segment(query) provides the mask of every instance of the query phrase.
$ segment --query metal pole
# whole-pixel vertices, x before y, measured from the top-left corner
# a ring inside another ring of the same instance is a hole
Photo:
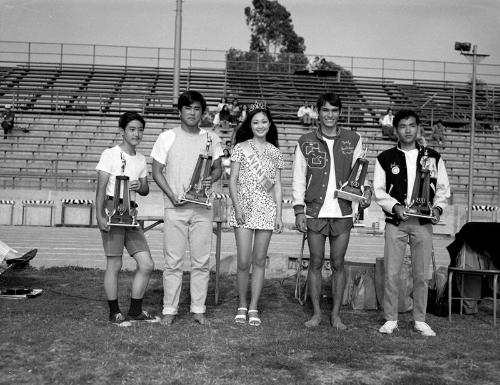
[[[476,100],[476,77],[477,55],[477,45],[473,45],[472,60],[472,96],[471,127],[470,135],[469,164],[469,182],[468,191],[467,222],[472,222],[472,209],[473,187],[474,154],[475,124]]]
[[[174,63],[173,96],[173,106],[176,106],[178,101],[180,85],[180,75],[181,43],[182,21],[182,0],[177,0],[176,3],[175,33],[174,52]]]

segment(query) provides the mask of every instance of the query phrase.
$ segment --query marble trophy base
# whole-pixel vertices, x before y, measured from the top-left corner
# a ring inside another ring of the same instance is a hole
[[[346,187],[340,189],[336,189],[334,192],[334,197],[343,199],[355,202],[358,202],[364,199],[363,195],[361,191],[362,190]]]
[[[432,210],[429,210],[428,214],[426,210],[421,210],[414,208],[407,208],[406,215],[412,217],[427,219],[432,220],[436,219],[432,214]]]
[[[186,193],[186,194],[179,196],[179,201],[182,202],[188,202],[198,204],[204,206],[208,208],[212,207],[212,203],[209,200],[209,199],[206,195],[202,196],[190,194],[191,193]]]

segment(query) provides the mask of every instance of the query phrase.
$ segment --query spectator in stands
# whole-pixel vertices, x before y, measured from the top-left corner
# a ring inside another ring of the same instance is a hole
[[[12,105],[10,104],[5,104],[5,109],[2,114],[2,123],[1,123],[4,133],[4,139],[7,139],[7,135],[11,132],[14,126],[15,117],[15,113],[12,110]]]
[[[27,266],[31,260],[35,257],[37,253],[37,249],[33,249],[23,254],[20,253],[6,244],[0,240],[0,275],[6,270],[11,267],[20,268]]]
[[[222,107],[222,109],[219,113],[219,124],[222,132],[225,133],[229,130],[230,123],[231,119],[231,113],[229,109],[229,106],[227,104]]]
[[[319,69],[320,60],[319,56],[316,56],[313,60],[308,63],[307,68],[307,69],[309,73],[315,73],[313,72]]]
[[[191,90],[181,94],[178,100],[181,125],[167,130],[160,134],[153,146],[151,154],[153,159],[152,172],[153,178],[164,194],[164,246],[165,268],[163,274],[164,291],[162,324],[171,325],[177,316],[183,276],[183,260],[187,244],[189,247],[191,263],[190,286],[191,302],[190,309],[196,322],[203,324],[207,323],[205,302],[206,300],[210,273],[209,262],[212,234],[212,213],[206,206],[179,200],[181,195],[189,185],[197,164],[201,152],[206,152],[207,144],[213,160],[210,176],[203,180],[204,187],[208,188],[222,176],[221,158],[222,150],[220,138],[214,133],[199,128],[199,123],[206,108],[205,98],[198,92]]]
[[[419,128],[417,138],[416,140],[419,145],[425,147],[429,146],[425,137],[425,130],[424,126],[420,125]]]
[[[394,132],[393,121],[394,117],[392,108],[388,108],[385,115],[384,116],[380,118],[379,122],[381,126],[382,130],[382,134],[383,136],[395,141],[398,139]]]
[[[227,100],[228,99],[224,97],[223,96],[217,106],[217,112],[220,112],[223,108],[224,105],[228,105]]]
[[[234,98],[232,102],[229,106],[231,117],[230,121],[232,124],[236,124],[240,121],[239,120],[241,113],[241,107],[239,103],[237,98]]]
[[[432,250],[432,224],[438,223],[450,196],[450,187],[444,163],[439,153],[429,148],[420,146],[417,142],[420,122],[418,115],[412,110],[401,110],[395,115],[394,122],[399,141],[396,146],[385,151],[377,156],[374,175],[374,188],[375,200],[382,208],[386,216],[384,259],[385,273],[385,282],[383,306],[386,322],[379,329],[380,333],[390,334],[398,327],[398,302],[400,282],[400,273],[406,253],[406,244],[410,244],[412,259],[413,291],[413,314],[415,330],[425,336],[435,336],[435,331],[425,322],[428,292],[427,280]],[[406,201],[411,200],[417,171],[425,164],[430,171],[430,201],[434,219],[430,220],[409,215],[410,211],[406,208]]]
[[[152,316],[142,308],[142,302],[154,265],[146,239],[141,229],[133,227],[109,226],[106,213],[114,210],[115,204],[114,200],[116,177],[123,174],[129,177],[128,188],[130,192],[130,205],[134,210],[137,206],[135,202],[136,193],[145,197],[149,192],[146,158],[135,149],[142,139],[145,122],[141,115],[135,112],[124,112],[119,119],[119,126],[122,137],[122,142],[114,147],[104,150],[96,167],[98,174],[96,197],[96,216],[103,243],[104,251],[107,262],[104,277],[104,287],[110,312],[109,321],[118,326],[131,326],[131,322],[141,321],[146,322],[159,322],[159,317]],[[122,257],[124,246],[137,265],[132,284],[130,306],[126,319],[121,313],[118,301],[118,276],[122,266]],[[124,198],[121,193],[120,202]]]
[[[223,156],[221,161],[223,170],[222,179],[225,181],[229,180],[231,164],[230,156],[230,152],[228,148],[223,149]]]
[[[342,129],[338,124],[342,109],[341,99],[334,92],[320,95],[316,104],[319,116],[319,128],[301,136],[295,149],[292,186],[296,228],[306,234],[310,253],[308,280],[310,296],[314,312],[312,318],[305,323],[305,327],[317,327],[322,319],[320,300],[322,278],[321,274],[325,250],[325,242],[328,237],[330,248],[330,259],[333,272],[332,278],[333,304],[330,320],[332,326],[340,330],[347,329],[340,317],[340,312],[346,280],[344,265],[344,259],[353,225],[353,209],[350,201],[336,198],[334,194],[336,188],[346,181],[356,160],[363,152],[361,136],[355,131]],[[371,200],[371,191],[369,187],[364,187],[364,197],[359,204],[364,208],[369,207]]]
[[[247,114],[247,110],[248,108],[246,104],[241,107],[241,113],[239,117],[238,122],[240,125],[246,118]]]
[[[298,109],[297,115],[302,125],[306,126],[310,126],[311,124],[311,112],[312,114],[311,108],[307,101],[305,101],[303,105]]]
[[[315,128],[319,127],[318,126],[318,111],[316,106],[315,106],[312,102],[310,107],[311,109],[311,126]]]
[[[445,148],[445,127],[441,119],[440,119],[433,125],[432,130],[432,139],[438,143],[442,148]]]
[[[283,156],[278,148],[278,133],[270,112],[264,102],[256,102],[250,105],[247,118],[243,123],[236,137],[236,142],[231,158],[231,172],[229,188],[233,209],[229,219],[229,224],[234,227],[237,250],[237,282],[239,298],[239,304],[235,318],[235,322],[240,323],[248,323],[252,326],[261,326],[261,321],[258,309],[258,304],[264,282],[267,253],[273,231],[282,232],[282,204],[281,171],[284,167]],[[247,299],[250,269],[252,270],[250,303]]]

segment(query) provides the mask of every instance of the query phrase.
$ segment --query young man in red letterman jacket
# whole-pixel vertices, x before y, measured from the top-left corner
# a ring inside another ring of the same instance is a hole
[[[432,224],[437,224],[450,196],[450,186],[444,162],[439,153],[432,149],[420,146],[417,142],[420,121],[417,114],[410,110],[401,110],[395,116],[393,122],[398,138],[398,145],[380,153],[377,158],[374,175],[374,189],[375,199],[385,212],[386,216],[384,259],[385,275],[385,284],[383,306],[386,322],[378,331],[389,335],[397,328],[398,310],[398,295],[400,271],[408,242],[411,250],[413,281],[413,314],[415,330],[425,336],[435,336],[435,333],[425,321],[428,291],[427,279],[430,267],[432,248]],[[411,201],[417,176],[423,165],[430,170],[430,202],[434,219],[431,220],[408,215],[407,202]]]
[[[320,127],[316,130],[305,134],[299,138],[294,157],[293,174],[293,205],[296,218],[296,226],[299,231],[306,233],[310,255],[308,274],[308,281],[314,313],[311,319],[305,323],[305,327],[314,327],[319,325],[321,321],[320,297],[322,277],[321,273],[325,250],[325,240],[329,238],[330,248],[330,259],[333,273],[332,282],[333,306],[330,319],[332,327],[341,330],[346,329],[339,315],[346,281],[344,266],[344,259],[353,225],[353,211],[351,202],[343,199],[337,199],[333,192],[347,181],[352,167],[363,151],[361,138],[357,132],[343,129],[338,126],[342,105],[340,98],[335,93],[326,93],[319,96],[317,106]],[[369,187],[364,189],[365,199],[361,200],[360,207],[365,208],[369,206],[371,201],[371,191]]]

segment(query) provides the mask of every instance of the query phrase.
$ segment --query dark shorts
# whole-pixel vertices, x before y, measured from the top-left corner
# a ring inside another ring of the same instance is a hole
[[[111,226],[110,232],[100,231],[103,243],[104,252],[107,257],[122,256],[124,248],[125,247],[131,257],[138,252],[142,252],[146,251],[150,253],[150,250],[143,232],[141,228],[135,228]],[[108,208],[112,208],[112,201],[107,201]]]
[[[328,237],[335,237],[350,231],[353,226],[353,220],[352,216],[347,218],[307,218],[306,221],[308,230],[317,233],[321,234]]]

